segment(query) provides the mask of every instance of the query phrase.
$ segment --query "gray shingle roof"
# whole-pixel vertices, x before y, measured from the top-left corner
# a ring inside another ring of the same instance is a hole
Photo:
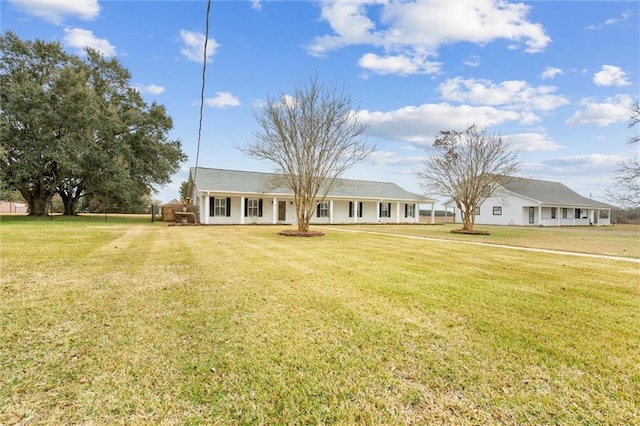
[[[293,196],[293,192],[282,184],[282,175],[270,173],[230,170],[198,167],[196,178],[196,187],[198,191],[227,192],[245,194],[267,194]],[[421,202],[432,202],[428,198],[405,190],[393,183],[346,179],[337,179],[336,184],[327,196],[331,198],[344,198],[401,200]],[[190,181],[194,177],[195,167],[190,169]]]
[[[513,193],[526,197],[544,204],[557,205],[564,205],[605,208],[614,208],[611,205],[584,197],[558,182],[513,177],[502,184],[503,188]]]

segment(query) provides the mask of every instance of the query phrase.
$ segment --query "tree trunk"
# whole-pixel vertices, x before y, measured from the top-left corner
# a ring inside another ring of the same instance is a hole
[[[25,197],[29,205],[29,216],[41,217],[48,216],[49,212],[50,203],[53,195],[44,195],[44,197],[39,195],[34,195],[36,196]]]
[[[461,228],[465,231],[472,231],[474,226],[474,220],[475,210],[471,209],[466,209],[468,210],[461,210],[461,216],[463,228]]]
[[[63,215],[68,216],[72,216],[77,215],[77,208],[79,200],[80,199],[75,199],[74,197],[70,197],[68,198],[62,198],[64,206],[64,211]]]

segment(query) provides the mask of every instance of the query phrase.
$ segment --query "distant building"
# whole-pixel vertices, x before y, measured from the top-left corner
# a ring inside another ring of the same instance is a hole
[[[27,205],[22,202],[4,201],[0,201],[0,213],[7,213],[24,214],[28,213]]]
[[[584,197],[558,182],[513,177],[494,189],[493,195],[484,202],[476,212],[475,224],[494,225],[547,226],[611,225],[611,211],[614,206]],[[456,223],[461,223],[461,218],[454,201],[450,200],[445,205],[448,209],[453,208]]]

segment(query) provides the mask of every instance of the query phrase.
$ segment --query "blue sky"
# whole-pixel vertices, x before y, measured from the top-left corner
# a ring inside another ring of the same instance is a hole
[[[461,130],[474,122],[507,138],[523,165],[520,176],[562,182],[582,195],[606,202],[605,190],[613,188],[613,176],[619,162],[638,155],[638,147],[625,143],[639,128],[628,129],[631,105],[639,100],[640,46],[640,9],[638,1],[537,1],[521,3],[489,0],[449,1],[330,0],[322,1],[211,1],[204,113],[199,166],[272,172],[272,164],[248,158],[235,147],[250,142],[257,127],[253,113],[267,96],[276,97],[316,76],[324,83],[347,87],[362,119],[369,124],[366,137],[380,148],[370,159],[351,168],[344,177],[394,182],[410,191],[421,192],[415,173],[439,130]],[[14,31],[21,39],[59,41],[71,52],[82,54],[83,46],[91,46],[107,56],[115,56],[132,74],[131,84],[149,101],[165,105],[175,124],[170,137],[180,139],[189,158],[171,184],[159,189],[155,197],[165,202],[178,197],[179,186],[196,160],[203,53],[207,1],[0,0],[0,29]]]

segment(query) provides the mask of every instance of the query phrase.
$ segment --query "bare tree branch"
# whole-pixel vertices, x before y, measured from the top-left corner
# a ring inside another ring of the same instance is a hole
[[[366,157],[376,149],[361,138],[367,126],[358,120],[352,106],[351,98],[344,89],[339,92],[336,87],[327,87],[318,81],[317,77],[309,80],[306,85],[295,87],[291,95],[282,94],[278,99],[269,97],[263,107],[253,113],[262,131],[254,133],[255,141],[239,149],[251,157],[268,160],[274,163],[277,172],[284,176],[285,184],[294,194],[298,226],[298,230],[304,232],[308,231],[309,223],[316,206],[316,201],[323,200],[335,184],[336,179],[352,166]]]
[[[440,195],[449,197],[454,200],[461,213],[464,230],[472,230],[474,226],[476,209],[493,194],[497,185],[505,182],[519,170],[520,166],[510,148],[499,134],[488,134],[485,130],[475,124],[463,131],[441,131],[434,142],[434,152],[423,159],[423,167],[417,174],[422,186],[428,196]]]

